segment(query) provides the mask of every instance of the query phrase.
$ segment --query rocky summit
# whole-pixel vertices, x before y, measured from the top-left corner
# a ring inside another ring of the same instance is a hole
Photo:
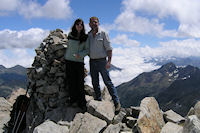
[[[19,96],[11,109],[10,104],[4,99],[0,99],[1,115],[3,113],[7,114],[5,118],[1,119],[1,125],[5,125],[2,130],[5,132],[11,132],[15,124],[17,118],[15,114],[18,114],[18,112],[26,110],[20,126],[18,131],[21,133],[200,133],[200,109],[199,102],[189,110],[187,117],[183,117],[172,110],[164,112],[161,110],[157,101],[154,97],[146,97],[142,99],[138,107],[121,108],[120,112],[117,115],[114,111],[114,106],[110,96],[106,87],[102,91],[103,101],[98,101],[94,100],[94,89],[86,85],[85,86],[87,105],[87,111],[84,111],[80,108],[74,105],[73,106],[69,104],[69,98],[68,87],[65,76],[66,69],[64,58],[64,54],[67,47],[67,37],[62,30],[58,29],[51,32],[48,37],[44,39],[40,45],[36,50],[36,54],[32,67],[27,69],[28,83],[28,92],[30,97]],[[19,98],[25,98],[28,104],[27,108],[20,108],[21,104]],[[11,117],[9,121],[10,109],[11,111]]]

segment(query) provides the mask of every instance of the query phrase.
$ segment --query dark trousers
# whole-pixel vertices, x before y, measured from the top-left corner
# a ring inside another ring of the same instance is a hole
[[[116,88],[114,86],[110,78],[108,70],[107,71],[106,66],[107,62],[106,59],[102,58],[104,59],[94,59],[96,60],[90,59],[90,71],[92,80],[92,84],[96,95],[96,100],[102,100],[100,87],[99,82],[99,73],[100,73],[106,86],[107,86],[109,92],[115,105],[120,102],[119,101],[119,100]]]
[[[69,88],[70,102],[72,103],[76,103],[74,102],[78,103],[79,106],[82,107],[86,106],[85,92],[84,87],[84,63],[80,62],[78,62],[70,61],[66,60],[66,75],[67,81]]]

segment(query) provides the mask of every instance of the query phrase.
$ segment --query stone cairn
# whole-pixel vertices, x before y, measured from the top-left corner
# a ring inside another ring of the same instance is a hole
[[[48,112],[52,111],[55,108],[64,106],[64,105],[69,98],[68,91],[68,86],[66,85],[65,78],[65,65],[64,54],[66,50],[67,46],[67,35],[63,33],[63,31],[59,29],[54,30],[56,31],[51,31],[48,37],[43,40],[39,47],[35,49],[36,53],[36,54],[32,67],[27,69],[28,81],[28,86],[27,86],[29,94],[31,95],[31,100],[29,109],[27,112],[27,125],[32,128],[33,128],[42,122],[48,117]]]

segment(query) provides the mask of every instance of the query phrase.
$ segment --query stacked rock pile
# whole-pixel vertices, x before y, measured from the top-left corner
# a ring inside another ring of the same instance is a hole
[[[36,53],[36,55],[33,63],[31,68],[28,68],[27,72],[28,78],[28,86],[29,93],[31,96],[31,100],[30,107],[27,113],[27,117],[29,118],[27,120],[29,127],[32,123],[32,128],[42,122],[46,116],[47,112],[48,112],[59,106],[61,106],[66,103],[67,99],[69,98],[67,88],[68,90],[68,88],[65,81],[65,65],[64,54],[66,50],[67,46],[67,35],[63,33],[63,31],[59,29],[54,30],[56,31],[51,31],[48,37],[43,40],[39,47],[35,49]],[[32,117],[31,118],[29,113],[37,114],[35,115],[37,116]]]

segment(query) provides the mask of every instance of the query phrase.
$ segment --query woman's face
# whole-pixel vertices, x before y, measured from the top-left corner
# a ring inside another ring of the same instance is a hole
[[[78,22],[76,25],[76,29],[78,32],[79,34],[83,28],[83,26],[82,22]]]

